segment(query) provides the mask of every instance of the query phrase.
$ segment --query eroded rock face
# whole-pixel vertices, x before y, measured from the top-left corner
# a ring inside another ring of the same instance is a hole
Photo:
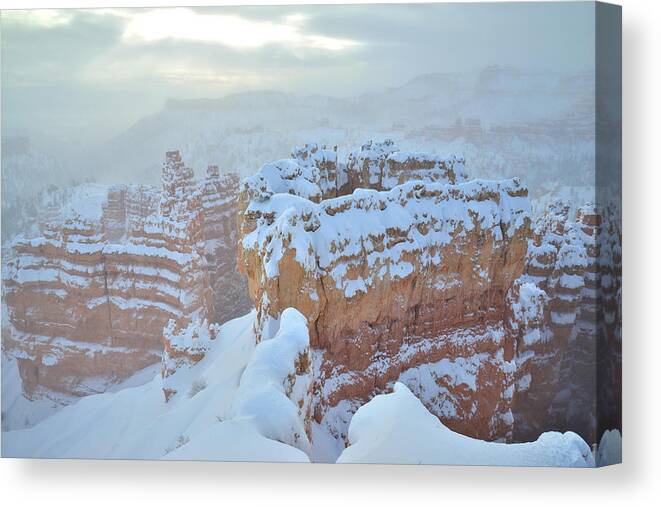
[[[150,187],[121,185],[110,187],[96,213],[84,212],[84,206],[75,206],[63,220],[45,223],[44,237],[16,242],[12,259],[3,274],[6,303],[10,326],[3,330],[3,349],[18,358],[24,390],[30,398],[49,392],[78,396],[101,391],[141,369],[160,360],[164,349],[163,329],[172,320],[173,329],[186,329],[193,321],[222,320],[247,311],[247,297],[235,268],[235,235],[236,176],[221,176],[216,168],[210,168],[206,178],[199,182],[177,152],[168,152],[163,168],[163,184],[160,193]]]
[[[239,182],[239,178],[235,173],[221,174],[217,166],[208,166],[206,177],[200,183],[202,191],[202,206],[205,219],[203,228],[204,252],[207,262],[214,303],[214,312],[211,319],[215,322],[224,322],[243,315],[253,307],[247,289],[247,279],[237,271],[236,247],[237,239],[236,216],[237,211],[236,204]]]
[[[160,197],[160,192],[154,187],[143,185],[114,185],[108,189],[107,198],[103,205],[102,224],[105,240],[114,243],[122,243],[128,236],[130,231],[138,227],[141,222],[157,211]]]
[[[267,164],[240,185],[235,175],[221,175],[215,165],[198,181],[176,151],[166,154],[162,189],[118,185],[108,190],[98,213],[74,213],[42,224],[43,238],[19,241],[3,278],[11,332],[3,337],[3,347],[18,358],[26,393],[33,398],[49,391],[79,396],[98,391],[161,359],[165,400],[187,395],[178,391],[191,366],[202,360],[219,330],[218,323],[257,308],[255,332],[263,363],[244,379],[251,399],[276,395],[291,421],[287,435],[272,436],[309,452],[314,443],[312,426],[319,425],[342,442],[352,413],[376,394],[390,390],[395,381],[403,382],[450,429],[481,439],[527,441],[548,430],[573,430],[590,442],[597,441],[596,412],[607,427],[620,427],[619,403],[621,359],[621,233],[611,211],[584,205],[573,219],[567,205],[555,204],[533,222],[526,189],[517,179],[498,181],[468,180],[462,159],[401,151],[390,141],[366,144],[343,162],[335,150],[314,143],[292,150],[292,158]],[[270,353],[286,354],[287,372],[270,371],[277,393],[258,389]],[[266,434],[272,431],[267,413],[252,413],[257,404],[236,407],[236,412],[258,419]],[[617,379],[596,396],[599,375]],[[276,343],[295,328],[294,349]]]
[[[322,200],[350,194],[357,189],[389,190],[402,183],[412,180],[431,182],[461,183],[467,180],[463,158],[452,155],[445,157],[416,152],[400,151],[390,139],[383,142],[369,142],[350,154],[347,161],[338,161],[337,147],[330,148],[314,143],[292,149],[291,158],[266,164],[253,176],[246,179],[243,185],[240,209],[244,209],[250,200],[265,200],[278,193],[295,195],[318,203]]]
[[[419,180],[428,182],[439,181],[448,182],[454,184],[468,180],[464,168],[464,159],[453,155],[446,157],[419,152],[400,151],[391,139],[380,142],[371,141],[363,145],[359,150],[352,152],[349,156],[344,175],[340,182],[340,194],[347,194],[358,188],[373,188],[379,190],[386,190],[410,180]]]
[[[258,175],[245,181],[240,201],[247,204],[239,220],[239,261],[248,278],[250,292],[258,308],[258,336],[288,307],[297,308],[309,321],[315,376],[314,414],[317,423],[329,418],[340,419],[400,378],[452,429],[480,438],[510,438],[512,429],[511,399],[513,395],[514,347],[505,325],[507,312],[506,293],[524,270],[530,224],[527,190],[517,180],[456,182],[464,178],[434,157],[399,153],[389,145],[383,166],[369,157],[347,164],[348,180],[382,189],[384,182],[381,170],[389,160],[406,165],[405,171],[425,179],[397,185],[388,190],[359,189],[348,195],[313,203],[327,192],[321,190],[318,178],[293,158],[266,165]],[[341,182],[336,194],[343,194]]]
[[[158,340],[127,339],[121,324],[112,320],[116,317],[114,310],[121,313],[126,305],[129,312],[138,302],[132,304],[130,297],[111,303],[108,286],[106,245],[99,224],[81,219],[68,219],[63,227],[52,231],[42,238],[18,242],[14,247],[14,258],[8,264],[4,274],[4,297],[11,327],[3,329],[3,349],[17,357],[24,391],[28,397],[37,397],[50,390],[68,395],[85,395],[104,390],[109,385],[154,362],[159,355]],[[149,332],[149,319],[141,322],[139,329]],[[133,315],[127,315],[123,326],[130,326]]]
[[[210,347],[212,341],[216,339],[220,330],[220,324],[211,324],[206,320],[200,321],[199,317],[184,321],[170,320],[163,331],[163,341],[164,347],[161,364],[161,376],[163,380],[163,390],[166,403],[173,396],[178,394],[178,383],[172,378],[174,374],[183,369],[189,368],[204,358],[206,353]],[[202,389],[203,385],[198,386]]]
[[[610,210],[599,210],[590,204],[579,208],[575,218],[569,217],[569,205],[556,203],[536,221],[528,252],[525,273],[510,293],[513,314],[510,323],[517,341],[517,386],[514,407],[516,440],[529,440],[548,430],[575,431],[589,442],[598,442],[597,405],[597,381],[600,374],[607,375],[614,384],[613,400],[621,388],[621,312],[620,308],[621,266],[621,233]],[[620,427],[621,414],[609,414],[611,427]],[[608,349],[600,353],[600,346]]]

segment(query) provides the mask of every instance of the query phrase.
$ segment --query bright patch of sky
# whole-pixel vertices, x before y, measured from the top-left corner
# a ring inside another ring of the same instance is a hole
[[[339,50],[358,45],[358,42],[348,39],[329,37],[312,33],[306,33],[303,25],[306,18],[303,14],[294,14],[286,16],[280,21],[258,21],[247,19],[237,15],[209,14],[198,13],[189,8],[175,8],[171,9],[159,9],[136,13],[121,11],[120,15],[128,20],[123,35],[124,40],[130,42],[134,40],[152,42],[170,38],[206,42],[215,42],[235,48],[257,48],[272,43],[281,43],[302,47],[310,47],[328,50]]]

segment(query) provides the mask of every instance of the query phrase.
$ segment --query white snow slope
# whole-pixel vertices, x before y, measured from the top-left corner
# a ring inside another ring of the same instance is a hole
[[[357,411],[349,426],[349,445],[338,459],[338,463],[377,463],[529,466],[593,467],[595,463],[589,446],[575,433],[548,432],[541,435],[536,442],[517,444],[505,444],[480,441],[451,431],[429,412],[404,384],[396,382],[393,393],[377,396]]]
[[[202,360],[191,367],[183,367],[167,380],[177,383],[178,393],[166,403],[160,373],[144,385],[87,397],[63,409],[31,428],[2,432],[2,457],[147,459],[305,462],[315,455],[315,443],[307,440],[297,400],[305,397],[311,378],[308,374],[297,374],[293,365],[297,357],[308,352],[309,342],[306,319],[295,309],[284,311],[273,337],[255,346],[254,330],[255,312],[226,323]],[[535,443],[505,444],[483,442],[453,432],[441,424],[403,384],[397,383],[392,394],[376,396],[353,416],[349,429],[350,446],[340,455],[338,462],[407,463],[542,466],[594,466],[594,460],[586,443],[574,433],[544,433]]]
[[[30,429],[2,433],[2,457],[181,459],[249,461],[309,461],[305,453],[293,447],[265,437],[261,434],[255,417],[239,415],[230,419],[224,419],[226,413],[230,413],[242,374],[255,352],[255,343],[253,331],[254,313],[226,323],[205,357],[184,374],[182,380],[202,380],[206,387],[189,398],[189,389],[181,388],[181,395],[165,403],[160,374],[144,385],[116,392],[89,396],[66,408]]]

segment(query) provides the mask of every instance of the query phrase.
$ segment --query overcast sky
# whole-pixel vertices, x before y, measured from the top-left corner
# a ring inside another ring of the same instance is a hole
[[[593,3],[374,5],[139,9],[2,11],[2,110],[3,136],[26,129],[70,140],[78,135],[84,142],[112,136],[145,115],[159,110],[167,98],[213,98],[240,91],[267,89],[310,94],[353,95],[400,85],[422,73],[474,71],[492,64],[511,65],[523,68],[564,71],[592,70],[594,53]]]

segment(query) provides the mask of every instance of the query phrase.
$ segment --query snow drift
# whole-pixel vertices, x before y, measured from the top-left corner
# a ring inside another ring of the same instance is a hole
[[[297,444],[307,450],[310,445],[304,430],[304,421],[298,420],[298,406],[285,395],[293,378],[293,392],[305,391],[305,375],[297,375],[295,361],[307,348],[307,329],[305,321],[297,311],[293,310],[282,315],[279,330],[273,338],[256,346],[253,332],[254,312],[221,326],[218,336],[210,345],[203,359],[191,366],[185,366],[166,379],[170,385],[174,382],[178,385],[178,395],[166,402],[163,395],[163,380],[159,374],[144,385],[112,393],[88,396],[29,429],[2,433],[2,457],[60,458],[179,459],[249,461],[309,461],[306,453],[288,444]],[[265,399],[272,400],[267,406],[260,402]]]
[[[396,383],[392,394],[378,395],[356,412],[349,427],[349,445],[338,459],[338,463],[450,464],[457,465],[532,466],[593,467],[595,463],[589,447],[579,436],[571,432],[564,433],[550,432],[542,434],[535,442],[518,444],[507,444],[480,441],[451,431],[429,412],[404,384]]]

